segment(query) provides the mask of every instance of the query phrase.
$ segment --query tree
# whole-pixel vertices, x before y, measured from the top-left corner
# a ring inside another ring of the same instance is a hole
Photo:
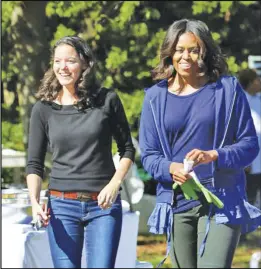
[[[22,119],[24,131],[24,141],[25,149],[27,146],[27,138],[30,112],[31,108],[32,98],[40,80],[48,57],[48,45],[45,33],[45,27],[46,19],[45,10],[47,3],[46,1],[37,2],[33,1],[27,1],[25,2],[19,1],[13,2],[3,2],[3,8],[5,16],[3,19],[3,31],[2,35],[5,40],[3,49],[4,53],[2,54],[3,68],[2,76],[4,84],[4,88],[8,88],[9,91],[14,92],[16,104],[20,115],[16,117],[16,122]]]
[[[131,128],[133,136],[138,137],[139,118],[144,94],[143,89],[153,84],[150,72],[158,62],[159,48],[168,27],[174,20],[185,18],[194,18],[205,21],[213,33],[213,37],[220,45],[228,57],[230,71],[235,74],[242,68],[247,67],[247,58],[249,54],[261,55],[260,44],[261,36],[259,24],[260,18],[261,6],[260,1],[122,1],[6,1],[2,3],[3,14],[2,27],[3,50],[2,57],[2,79],[6,97],[13,95],[11,105],[6,99],[3,105],[3,120],[18,122],[23,118],[24,126],[25,145],[27,142],[28,120],[31,109],[31,104],[35,101],[34,96],[44,72],[49,66],[50,48],[56,40],[65,35],[78,35],[87,40],[93,49],[97,58],[98,66],[97,74],[105,86],[113,88],[118,92],[123,102]]]

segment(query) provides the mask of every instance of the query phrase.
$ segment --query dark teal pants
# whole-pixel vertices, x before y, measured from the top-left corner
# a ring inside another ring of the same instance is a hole
[[[240,238],[240,225],[234,225],[216,224],[215,219],[211,216],[210,225],[210,229],[207,238],[204,252],[202,257],[199,256],[199,250],[205,234],[209,208],[207,205],[200,205],[185,212],[174,214],[174,223],[172,229],[170,255],[174,268],[231,268],[234,254]]]

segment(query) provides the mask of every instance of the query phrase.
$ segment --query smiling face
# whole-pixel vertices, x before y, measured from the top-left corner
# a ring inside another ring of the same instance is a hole
[[[200,70],[198,66],[198,61],[200,54],[200,48],[196,37],[192,33],[189,32],[182,34],[179,38],[177,43],[175,49],[172,59],[174,68],[179,75],[185,78],[186,77],[196,76],[196,74],[201,71]]]
[[[54,54],[53,69],[56,76],[59,82],[63,87],[70,88],[74,88],[76,82],[79,78],[82,72],[84,65],[78,54],[75,49],[71,46],[69,45],[63,44],[58,46],[55,50]]]

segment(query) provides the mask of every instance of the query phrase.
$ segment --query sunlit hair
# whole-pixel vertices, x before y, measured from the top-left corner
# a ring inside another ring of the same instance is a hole
[[[198,61],[198,65],[201,70],[199,74],[200,76],[207,75],[210,81],[216,81],[220,75],[226,74],[228,67],[224,56],[221,51],[220,47],[215,43],[209,30],[207,26],[204,22],[197,20],[193,20],[183,19],[174,22],[168,29],[161,47],[160,52],[160,62],[151,72],[153,80],[159,80],[169,78],[175,75],[175,69],[173,68],[172,61],[173,54],[175,53],[176,46],[181,35],[188,32],[192,33],[196,38],[200,48],[200,52]]]
[[[94,73],[95,63],[95,59],[93,54],[89,46],[84,40],[79,37],[75,36],[65,36],[56,42],[52,49],[51,56],[51,66],[46,72],[42,80],[38,91],[35,97],[43,101],[51,101],[55,100],[62,87],[57,78],[54,72],[52,67],[54,58],[54,54],[57,47],[64,44],[72,46],[76,51],[78,53],[79,57],[87,66],[83,71],[77,82],[75,84],[76,93],[79,99],[77,105],[81,108],[90,107],[94,106],[95,99],[97,91],[100,86],[96,78]]]

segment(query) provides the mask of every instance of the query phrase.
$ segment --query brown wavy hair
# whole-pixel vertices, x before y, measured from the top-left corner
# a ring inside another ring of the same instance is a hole
[[[177,44],[180,36],[185,33],[190,32],[196,37],[199,44],[200,49],[200,53],[198,61],[198,65],[201,70],[201,75],[207,75],[210,81],[216,81],[218,78],[220,76],[227,73],[228,68],[225,57],[222,53],[220,48],[214,41],[208,27],[204,22],[197,20],[182,19],[174,22],[168,29],[167,31],[160,50],[160,61],[158,65],[151,71],[152,78],[155,80],[159,80],[169,78],[175,74],[175,70],[172,64],[172,58]]]
[[[56,42],[51,52],[51,60],[50,64],[51,66],[45,73],[38,90],[36,94],[36,98],[42,101],[52,102],[56,98],[62,87],[57,78],[53,70],[52,65],[55,49],[60,45],[64,44],[72,46],[78,54],[81,60],[87,64],[87,68],[84,70],[76,83],[76,93],[79,99],[77,103],[78,108],[82,109],[84,108],[91,107],[95,105],[95,99],[97,95],[97,92],[100,87],[94,71],[96,62],[93,54],[89,46],[84,40],[79,37],[75,36],[65,36]]]

